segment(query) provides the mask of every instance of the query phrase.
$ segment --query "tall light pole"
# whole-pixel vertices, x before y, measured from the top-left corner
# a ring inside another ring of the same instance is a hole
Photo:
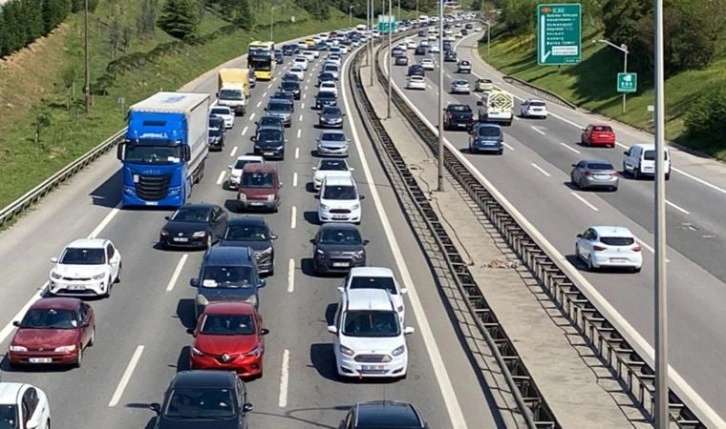
[[[85,113],[89,113],[91,96],[90,95],[90,70],[89,47],[89,4],[88,0],[85,0],[84,15],[84,103]]]
[[[487,60],[490,60],[490,50],[491,42],[490,44],[491,26],[491,22],[488,20],[484,23],[487,27]]]
[[[286,6],[284,5],[285,4],[281,5],[272,6],[270,10],[270,41],[274,41],[274,10]]]
[[[669,429],[668,368],[667,293],[666,246],[666,218],[664,145],[665,135],[665,112],[664,101],[665,97],[664,72],[664,53],[663,0],[655,0],[655,11],[654,15],[655,25],[654,43],[655,51],[655,97],[654,120],[656,156],[655,181],[655,287],[655,404],[654,417],[656,429]]]
[[[400,18],[401,14],[401,0],[398,0],[397,9],[397,19]]]
[[[439,45],[439,54],[438,95],[438,158],[437,191],[444,192],[444,182],[443,178],[444,164],[444,127],[443,123],[444,105],[444,70],[443,72],[444,62],[443,29],[444,25],[443,21],[444,11],[444,0],[439,0],[439,37],[438,41]]]
[[[353,4],[349,5],[349,27],[352,27],[352,18]]]
[[[386,54],[387,69],[388,79],[388,83],[387,114],[386,119],[391,119],[391,108],[392,86],[392,82],[393,78],[392,73],[392,64],[391,57],[389,53]],[[389,0],[388,3],[389,8],[388,9],[387,25],[388,37],[388,52],[391,52],[392,46],[393,20],[392,17],[392,5],[393,1]]]
[[[373,70],[375,62],[373,56],[373,33],[372,29],[374,20],[375,6],[374,0],[370,0],[370,25],[368,29],[368,49],[369,53],[368,56],[370,60],[369,75],[369,86],[373,86]]]
[[[629,53],[627,44],[622,44],[619,46],[609,41],[604,39],[598,40],[593,40],[593,43],[603,43],[620,51],[624,54],[624,61],[623,72],[627,74],[628,57]],[[622,97],[622,113],[624,114],[626,111],[626,100],[627,94],[623,92]]]

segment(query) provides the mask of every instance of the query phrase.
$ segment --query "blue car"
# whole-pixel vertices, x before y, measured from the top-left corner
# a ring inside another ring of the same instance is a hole
[[[470,153],[495,153],[501,155],[503,154],[503,133],[502,129],[499,125],[486,123],[479,123],[474,125],[470,133],[469,142],[469,149]]]

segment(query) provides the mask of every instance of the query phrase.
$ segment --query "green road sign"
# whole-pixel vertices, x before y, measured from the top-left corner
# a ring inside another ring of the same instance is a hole
[[[380,34],[387,34],[390,28],[392,28],[394,33],[398,29],[398,22],[396,22],[395,17],[386,15],[379,15],[378,18],[377,29]]]
[[[538,65],[570,65],[579,63],[581,59],[581,41],[582,37],[581,32],[582,27],[581,22],[582,11],[581,4],[538,4],[537,9],[537,55]]]
[[[622,93],[632,93],[637,92],[637,73],[628,73],[622,72],[617,74],[617,92]]]

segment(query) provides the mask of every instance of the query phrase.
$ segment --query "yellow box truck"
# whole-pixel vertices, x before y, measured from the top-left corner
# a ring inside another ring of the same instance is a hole
[[[249,69],[237,68],[224,68],[219,70],[218,75],[218,87],[217,96],[219,105],[230,107],[237,115],[245,115],[247,104],[250,94]]]

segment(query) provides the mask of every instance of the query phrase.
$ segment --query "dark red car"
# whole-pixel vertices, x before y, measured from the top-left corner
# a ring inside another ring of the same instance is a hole
[[[616,137],[614,131],[610,126],[601,124],[589,124],[583,131],[581,137],[581,144],[587,146],[599,146],[614,147],[616,142]]]
[[[95,334],[95,318],[93,310],[89,305],[77,298],[61,297],[40,299],[31,306],[21,321],[16,321],[12,323],[18,328],[10,344],[7,355],[10,365],[47,365],[51,364],[80,366],[84,349],[93,345]]]
[[[281,191],[282,183],[276,167],[270,163],[249,163],[244,166],[238,188],[238,207],[240,211],[249,210],[265,210],[275,212],[277,211],[281,201]]]
[[[190,352],[190,368],[195,369],[209,369],[234,371],[241,377],[246,378],[261,377],[263,372],[264,337],[270,331],[262,328],[262,319],[254,305],[244,302],[213,302],[208,304],[200,317],[196,329],[192,331],[195,338]]]

